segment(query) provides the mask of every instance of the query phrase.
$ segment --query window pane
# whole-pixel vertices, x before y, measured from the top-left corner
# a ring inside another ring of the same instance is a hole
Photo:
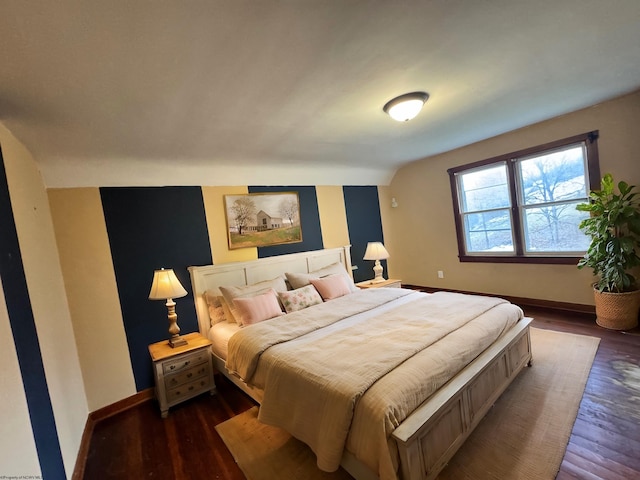
[[[509,209],[504,209],[495,211],[470,214],[464,215],[464,220],[466,236],[466,243],[467,253],[482,252],[514,252],[512,232],[511,234],[511,218]]]
[[[474,171],[460,175],[459,182],[461,193],[461,207],[463,212],[470,212],[510,207],[509,191],[507,181],[506,166],[502,164],[500,165]]]
[[[588,217],[588,212],[577,211],[575,207],[580,201],[563,204],[541,207],[525,208],[524,213],[524,234],[527,253],[550,252],[580,252],[588,250],[589,238],[577,228],[581,220]]]
[[[532,205],[574,199],[584,199],[588,196],[585,174],[584,150],[582,145],[575,145],[562,150],[544,155],[540,155],[519,161],[520,175],[522,183],[522,197],[524,205]]]

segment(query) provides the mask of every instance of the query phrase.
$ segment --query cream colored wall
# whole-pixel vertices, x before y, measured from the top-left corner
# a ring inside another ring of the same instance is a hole
[[[397,244],[400,238],[404,235],[403,231],[395,228],[390,228],[396,211],[401,206],[391,207],[391,199],[394,197],[389,186],[379,186],[378,191],[381,220],[383,228],[384,244],[389,252],[390,257],[387,261],[387,278],[401,279],[403,283],[410,283],[402,278],[402,274],[398,267],[398,263],[394,257],[395,257],[391,250],[393,245]]]
[[[93,411],[135,394],[136,390],[120,306],[116,282],[100,195],[98,188],[78,188],[74,189],[49,189],[48,193],[60,259],[80,362],[89,411]]]
[[[10,195],[29,294],[33,311],[44,368],[65,468],[69,477],[73,471],[77,454],[88,411],[80,366],[63,280],[47,195],[37,166],[29,152],[10,132],[0,125],[0,135]]]
[[[388,195],[396,197],[399,207],[383,213],[384,234],[391,257],[388,262],[391,272],[402,279],[404,283],[591,305],[593,301],[590,285],[593,279],[590,271],[579,271],[574,265],[545,265],[466,263],[459,263],[450,186],[446,169],[597,129],[601,134],[598,143],[601,173],[611,172],[615,178],[640,186],[640,157],[637,146],[637,127],[640,123],[640,91],[630,95],[512,132],[463,148],[413,163],[399,170],[388,188]],[[444,279],[437,279],[437,270],[444,271]]]
[[[15,347],[12,341],[6,341],[0,351],[0,363],[2,367],[2,375],[0,375],[0,404],[4,406],[0,412],[0,422],[4,434],[0,436],[0,468],[5,478],[39,478],[41,474],[35,443],[33,436],[23,383]],[[0,339],[12,339],[12,335],[1,278],[0,279]]]
[[[346,210],[344,202],[344,195],[342,186],[316,186],[316,193],[324,248],[336,248],[351,244],[350,243],[346,215]]]

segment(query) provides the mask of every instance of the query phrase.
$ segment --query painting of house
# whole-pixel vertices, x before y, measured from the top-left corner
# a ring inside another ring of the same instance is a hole
[[[262,210],[260,210],[257,215],[256,229],[260,231],[269,230],[280,228],[283,226],[282,219],[281,217],[273,217],[268,214]]]

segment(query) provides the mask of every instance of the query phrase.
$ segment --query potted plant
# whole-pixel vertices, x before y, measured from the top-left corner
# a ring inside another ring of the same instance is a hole
[[[631,272],[640,265],[640,205],[633,187],[622,181],[617,184],[618,192],[611,174],[606,174],[601,180],[601,190],[590,191],[589,197],[591,202],[577,205],[576,209],[590,213],[590,217],[580,223],[579,228],[592,239],[585,256],[578,262],[578,268],[591,267],[599,279],[594,285],[595,306],[598,325],[617,330],[627,330],[637,326],[640,307],[640,292],[636,279]]]

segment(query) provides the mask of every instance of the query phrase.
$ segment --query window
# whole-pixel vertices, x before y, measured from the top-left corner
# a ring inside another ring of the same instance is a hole
[[[576,211],[576,205],[588,201],[589,190],[599,188],[600,176],[598,162],[597,144],[598,132],[594,131],[547,144],[455,168],[449,170],[455,215],[460,261],[543,263],[576,263],[588,247],[589,239],[577,228],[580,222],[589,213]]]

